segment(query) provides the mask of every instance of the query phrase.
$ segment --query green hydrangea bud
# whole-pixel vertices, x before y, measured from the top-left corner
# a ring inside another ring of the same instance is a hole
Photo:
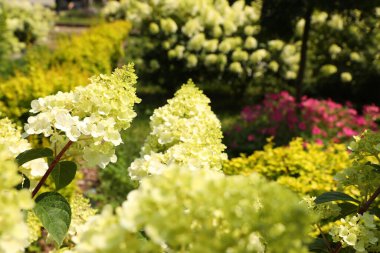
[[[205,56],[204,62],[205,66],[211,66],[216,64],[218,60],[218,58],[216,54],[209,54]]]
[[[249,60],[252,64],[256,64],[262,61],[269,56],[268,52],[264,49],[260,49],[255,51],[249,56]]]
[[[149,30],[151,34],[158,34],[160,30],[159,26],[155,23],[153,22],[152,21],[149,25]]]
[[[356,52],[352,52],[351,54],[350,52],[350,57],[351,61],[357,62],[361,62],[362,58],[360,54]]]
[[[329,76],[335,74],[337,71],[338,70],[336,66],[331,64],[325,64],[327,65],[323,65],[320,69],[320,73],[321,75],[327,77],[325,76]]]
[[[283,49],[285,43],[281,40],[271,40],[267,42],[269,43],[268,44],[269,50],[274,51],[278,51],[282,50],[282,47]]]
[[[272,61],[268,64],[268,68],[274,72],[277,72],[279,68],[279,64],[275,61]]]
[[[207,40],[205,41],[203,47],[204,45],[204,50],[207,52],[213,52],[217,51],[218,47],[218,41],[217,39],[213,39],[211,40]]]
[[[234,62],[230,64],[228,69],[232,72],[238,74],[242,74],[243,72],[244,71],[242,66],[240,62]]]
[[[205,34],[204,33],[200,33],[198,34],[197,34],[190,39],[187,46],[189,50],[191,50],[198,51],[202,49],[203,45],[203,44],[206,40]]]
[[[178,28],[177,24],[176,23],[173,19],[169,18],[164,18],[166,19],[160,19],[160,26],[163,32],[168,35],[176,32]]]
[[[329,48],[329,53],[334,56],[338,54],[342,51],[342,48],[335,44],[332,44]]]
[[[327,23],[331,28],[338,30],[343,30],[344,26],[343,18],[338,14],[333,14],[330,19]]]
[[[245,41],[244,46],[247,49],[253,49],[257,48],[258,42],[257,44],[257,40],[253,37],[249,36],[250,37],[247,37]]]
[[[342,82],[347,83],[352,81],[352,77],[351,73],[347,72],[342,72],[340,76]]]
[[[247,36],[252,36],[258,34],[260,31],[260,26],[256,26],[248,25],[244,27],[244,34]]]
[[[190,54],[186,56],[186,66],[190,68],[196,67],[198,62],[198,60],[197,56],[193,54]]]

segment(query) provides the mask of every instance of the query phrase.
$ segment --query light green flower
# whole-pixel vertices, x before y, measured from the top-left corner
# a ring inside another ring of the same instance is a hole
[[[101,75],[91,78],[91,84],[84,87],[77,87],[74,91],[65,93],[59,92],[55,95],[45,97],[33,101],[31,112],[37,114],[28,118],[28,124],[25,125],[25,130],[27,134],[44,134],[45,137],[49,137],[53,146],[59,150],[70,140],[75,143],[69,149],[68,154],[73,153],[82,154],[88,166],[93,166],[98,165],[103,168],[110,162],[116,162],[115,147],[122,143],[120,131],[128,128],[132,119],[137,115],[133,110],[134,104],[140,102],[135,93],[136,76],[132,65],[131,64],[120,69],[116,69],[112,75]]]

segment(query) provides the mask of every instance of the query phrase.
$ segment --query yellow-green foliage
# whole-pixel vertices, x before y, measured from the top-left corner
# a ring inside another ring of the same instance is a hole
[[[232,159],[226,162],[223,169],[226,174],[242,174],[246,175],[257,172],[272,180],[275,180],[295,191],[302,194],[309,194],[313,195],[336,189],[336,183],[333,178],[336,173],[344,169],[350,165],[349,155],[344,144],[332,144],[326,147],[316,144],[305,144],[301,137],[290,142],[289,146],[273,148],[273,142],[269,142],[262,151],[256,151],[248,157],[244,156]]]
[[[32,67],[29,74],[18,73],[12,78],[4,82],[0,83],[0,112],[12,119],[18,119],[30,109],[30,103],[33,99],[55,93],[60,90],[63,91],[69,90],[74,87],[79,85],[86,84],[90,74],[81,70],[70,64],[64,64],[64,65],[46,70],[40,67]]]
[[[46,50],[38,51],[33,51],[31,54],[27,55],[28,69],[27,73],[18,72],[11,78],[0,82],[0,114],[16,120],[24,119],[24,114],[28,112],[32,100],[39,97],[43,97],[61,91],[67,91],[76,86],[86,84],[89,77],[94,74],[99,73],[109,73],[116,65],[118,60],[122,55],[121,45],[126,38],[130,29],[130,23],[121,21],[113,23],[102,25],[92,28],[80,35],[60,40],[57,47],[48,59]]]
[[[88,71],[92,74],[109,73],[117,66],[117,62],[123,54],[121,43],[126,37],[131,27],[130,23],[122,21],[118,21],[111,24],[103,24],[84,33],[80,36],[69,38],[62,38],[57,42],[58,46],[55,52],[55,61],[60,62],[71,62],[81,69]]]

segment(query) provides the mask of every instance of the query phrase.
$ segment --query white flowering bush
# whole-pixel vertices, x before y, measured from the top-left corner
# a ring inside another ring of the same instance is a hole
[[[15,160],[20,167],[18,171],[20,180],[18,188],[23,188],[20,192],[35,197],[35,206],[32,212],[28,213],[27,222],[30,229],[29,234],[25,225],[19,235],[12,235],[22,228],[23,223],[3,237],[9,240],[8,245],[1,243],[0,249],[6,249],[0,252],[21,252],[28,243],[38,239],[41,234],[41,225],[47,230],[52,242],[59,247],[64,243],[75,238],[78,226],[83,224],[89,217],[95,214],[95,210],[91,209],[87,200],[81,196],[72,195],[68,201],[57,191],[68,186],[75,177],[77,167],[77,163],[86,166],[95,166],[104,167],[110,162],[116,162],[115,147],[121,143],[120,131],[129,127],[132,120],[136,115],[133,109],[134,104],[140,101],[136,94],[135,86],[137,77],[134,73],[133,64],[114,70],[111,75],[101,75],[91,78],[91,83],[84,87],[77,87],[73,92],[61,93],[32,101],[32,111],[35,115],[30,117],[25,127],[25,136],[32,135],[42,135],[50,138],[51,149],[45,148],[31,149],[31,145],[21,137],[20,131],[6,118],[0,120],[0,146],[6,145],[10,158]],[[0,196],[5,204],[12,201],[21,208],[27,209],[27,204],[23,206],[17,202],[16,193],[6,189],[1,189]],[[50,175],[51,184],[55,184],[55,191],[47,191],[50,187],[43,189],[43,193],[37,194]],[[24,238],[27,243],[19,243],[17,251],[13,251],[14,245],[9,237]],[[4,227],[11,229],[5,222],[5,217],[1,212],[0,225],[4,221]],[[10,185],[16,184],[16,180],[4,178]],[[6,207],[4,213],[16,211]],[[18,222],[16,218],[8,220],[11,222]],[[10,200],[2,198],[2,194]],[[0,238],[3,236],[0,229]],[[8,188],[8,183],[3,186]],[[47,157],[47,162],[43,159]],[[18,214],[14,213],[12,217]]]
[[[132,179],[139,180],[147,175],[160,174],[168,165],[175,164],[182,166],[189,166],[195,169],[212,169],[221,170],[222,162],[227,159],[227,155],[223,153],[225,146],[221,143],[222,135],[220,122],[212,111],[209,105],[210,101],[194,84],[191,80],[179,90],[178,90],[173,98],[168,100],[168,104],[160,108],[156,109],[150,119],[150,127],[151,131],[144,144],[141,150],[141,158],[136,159],[129,168],[129,172]]]
[[[256,37],[260,31],[260,20],[261,4],[254,1],[249,6],[243,1],[235,1],[231,6],[227,0],[219,0],[215,1],[205,0],[189,1],[191,0],[179,1],[161,0],[157,1],[147,0],[142,1],[132,0],[133,1],[109,2],[103,11],[110,20],[121,15],[131,21],[135,28],[136,36],[131,36],[127,54],[136,59],[137,68],[145,72],[142,77],[156,79],[161,76],[170,74],[170,80],[166,80],[162,85],[170,88],[190,77],[209,80],[223,80],[226,84],[231,85],[236,92],[243,92],[253,79],[264,81],[269,85],[268,76],[272,78],[294,79],[296,74],[296,65],[299,60],[298,44],[291,44],[284,48],[284,42],[277,40],[260,43]]]
[[[342,191],[324,193],[317,197],[306,197],[305,201],[301,201],[299,196],[275,182],[269,182],[257,174],[228,176],[221,172],[221,164],[226,158],[219,121],[210,109],[210,100],[190,81],[182,87],[168,103],[154,112],[151,118],[151,130],[141,150],[141,157],[136,159],[129,169],[130,175],[139,181],[139,187],[128,194],[123,204],[114,210],[108,206],[98,215],[90,207],[89,202],[80,195],[73,195],[68,201],[58,191],[68,186],[75,176],[77,165],[103,167],[116,160],[114,148],[122,142],[120,132],[129,127],[136,114],[133,109],[133,105],[141,101],[136,95],[136,76],[132,64],[115,70],[112,74],[93,77],[89,86],[75,88],[72,92],[60,93],[33,101],[31,112],[35,114],[29,118],[25,128],[25,135],[43,135],[51,140],[51,148],[30,149],[30,144],[21,138],[19,130],[7,119],[0,120],[0,176],[3,180],[0,189],[0,252],[23,252],[24,248],[40,236],[41,225],[48,231],[48,237],[60,252],[82,253],[99,252],[251,252],[297,253],[302,252],[379,252],[379,202],[377,198],[380,193],[380,133],[365,132],[350,144],[353,165],[335,176]],[[310,234],[312,225],[318,219],[319,236],[312,242]],[[39,192],[49,176],[56,190]],[[32,163],[39,163],[46,167],[34,169]],[[29,184],[34,175],[38,181],[37,185]]]
[[[198,170],[194,171],[188,166],[172,165],[160,175],[155,175],[142,179],[140,187],[129,194],[127,199],[121,207],[117,208],[114,215],[108,208],[100,215],[94,217],[85,225],[74,252],[111,252],[117,249],[120,252],[152,252],[307,252],[305,244],[308,240],[308,225],[312,220],[305,206],[301,205],[296,195],[276,184],[267,182],[258,175],[244,176],[227,176],[211,170]],[[110,228],[110,233],[104,234],[104,230]]]
[[[369,75],[380,74],[380,64],[380,47],[377,42],[380,37],[380,29],[378,20],[380,16],[379,8],[374,8],[367,11],[353,10],[349,10],[340,13],[334,12],[329,14],[321,11],[316,11],[312,17],[312,28],[309,43],[310,48],[308,74],[309,82],[314,84],[319,83],[328,83],[337,83],[357,85],[361,85],[366,80],[363,76],[363,72]],[[301,29],[303,20],[299,20],[299,25]]]
[[[28,227],[24,220],[24,215],[23,210],[25,210],[33,208],[34,204],[31,198],[30,192],[27,190],[17,190],[16,186],[22,183],[23,179],[18,173],[18,169],[12,154],[5,145],[0,144],[0,165],[1,163],[0,176],[1,181],[0,188],[0,253],[13,253],[24,252],[24,248],[29,245],[28,235]]]
[[[12,1],[0,0],[0,11],[5,13],[6,21],[6,40],[11,46],[13,52],[19,52],[25,48],[29,44],[44,40],[53,26],[54,22],[54,12],[38,4],[33,4],[29,1],[25,0],[18,0]]]

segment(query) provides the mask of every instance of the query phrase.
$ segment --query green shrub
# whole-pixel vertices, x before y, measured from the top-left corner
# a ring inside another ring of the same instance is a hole
[[[38,50],[34,50],[26,56],[26,66],[23,72],[19,71],[11,78],[0,82],[0,110],[4,115],[16,120],[25,120],[28,114],[28,110],[30,103],[33,99],[55,93],[59,91],[67,91],[78,85],[85,84],[87,79],[93,74],[102,72],[109,73],[116,65],[122,54],[121,46],[128,34],[131,25],[128,22],[121,21],[113,23],[102,25],[92,28],[83,34],[60,40],[55,51],[51,52],[51,56],[48,56],[49,52],[43,49]]]

